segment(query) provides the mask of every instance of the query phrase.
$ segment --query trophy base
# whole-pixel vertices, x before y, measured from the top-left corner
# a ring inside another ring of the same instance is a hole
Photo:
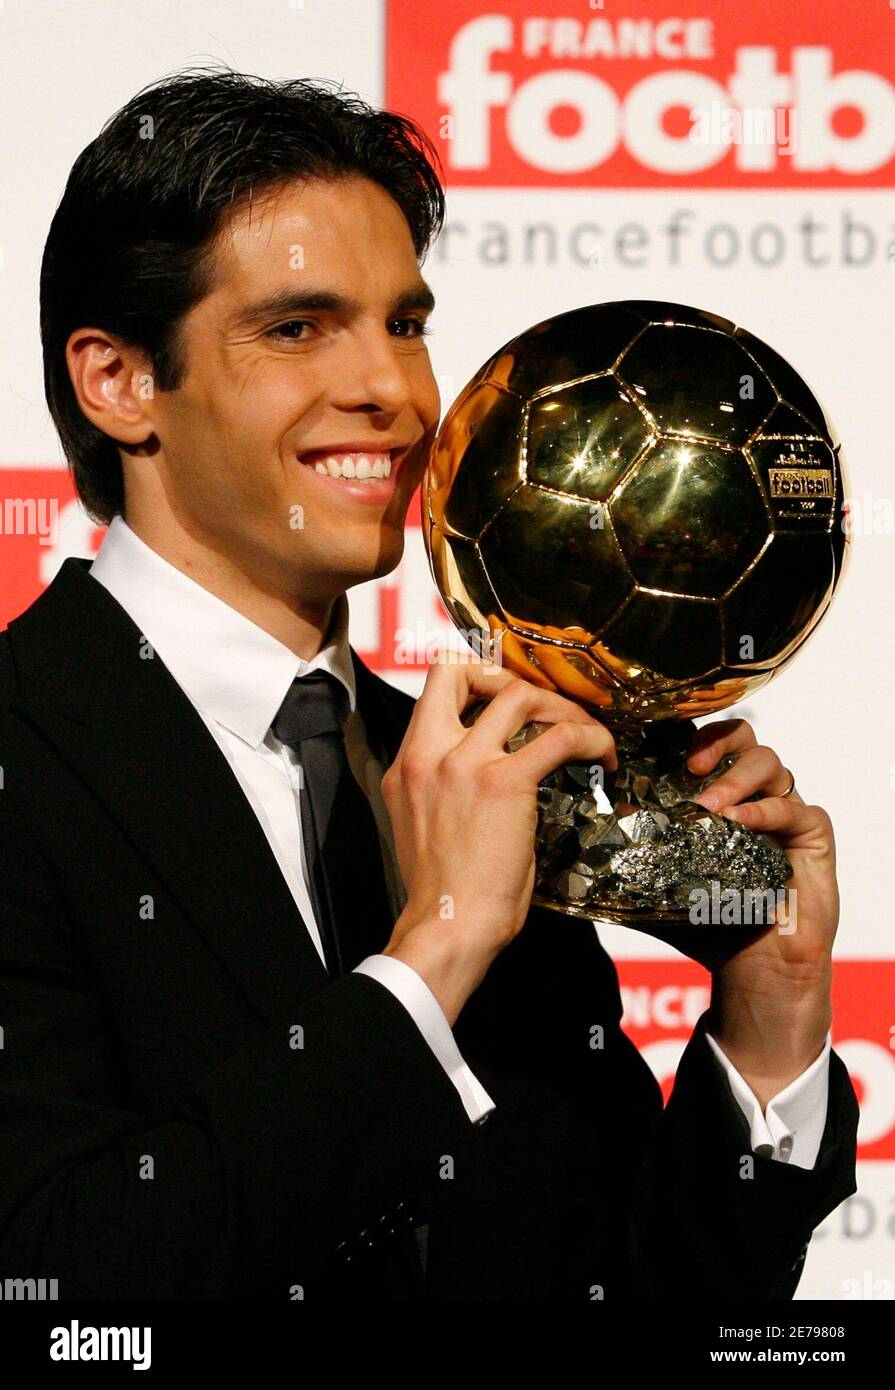
[[[537,876],[532,903],[564,915],[641,930],[695,955],[687,946],[718,932],[732,934],[742,945],[744,932],[755,934],[777,920],[792,869],[784,853],[771,838],[713,813],[694,799],[729,767],[734,758],[728,754],[706,778],[693,774],[686,766],[692,726],[666,723],[614,729],[620,767],[611,775],[598,764],[572,763],[558,768],[539,785],[536,845]],[[545,724],[527,724],[507,745],[511,752],[542,732]]]
[[[592,907],[585,909],[566,904],[561,905],[552,899],[535,893],[531,900],[533,906],[542,908],[566,919],[575,918],[594,926],[623,926],[651,936],[666,943],[711,970],[716,969],[751,940],[763,934],[767,924],[728,925],[713,929],[691,923],[687,914],[678,909],[665,912],[625,911]]]

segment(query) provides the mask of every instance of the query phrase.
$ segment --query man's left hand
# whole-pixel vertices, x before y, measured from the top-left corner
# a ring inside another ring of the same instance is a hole
[[[706,776],[726,754],[734,753],[736,760],[697,800],[715,812],[754,830],[772,834],[785,853],[794,871],[787,885],[788,910],[758,936],[752,938],[713,969],[713,989],[709,1025],[711,1033],[763,1104],[797,1077],[820,1054],[831,1022],[832,947],[838,923],[839,909],[834,836],[829,815],[820,806],[806,805],[796,789],[784,796],[792,778],[774,750],[758,744],[752,727],[741,719],[708,724],[695,731],[687,766],[695,773]],[[724,926],[711,926],[705,930],[724,933]],[[759,801],[747,800],[759,792]]]

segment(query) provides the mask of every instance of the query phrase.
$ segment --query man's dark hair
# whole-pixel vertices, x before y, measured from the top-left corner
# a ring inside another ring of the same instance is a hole
[[[264,193],[296,179],[366,177],[388,191],[405,216],[420,261],[444,222],[444,200],[438,156],[426,135],[411,119],[376,109],[334,83],[301,79],[274,81],[217,67],[188,68],[143,89],[109,120],[75,162],[49,232],[41,267],[40,310],[46,398],[82,503],[92,519],[104,525],[125,508],[119,445],[82,415],[64,360],[67,340],[77,327],[96,326],[146,354],[155,388],[172,391],[180,384],[186,367],[179,330],[183,317],[211,289],[214,239],[227,216]]]

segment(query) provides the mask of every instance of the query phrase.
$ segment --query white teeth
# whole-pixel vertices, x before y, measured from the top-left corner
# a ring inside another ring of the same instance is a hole
[[[317,473],[334,478],[343,478],[360,480],[385,479],[390,477],[392,465],[391,455],[387,452],[366,454],[358,453],[332,454],[323,459],[316,459],[313,466]]]

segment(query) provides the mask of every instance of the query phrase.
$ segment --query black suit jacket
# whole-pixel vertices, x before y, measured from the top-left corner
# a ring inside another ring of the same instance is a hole
[[[856,1099],[843,1062],[832,1053],[828,1118],[817,1166],[808,1172],[755,1155],[750,1171],[748,1127],[698,1023],[685,1051],[667,1108],[650,1071],[621,1029],[616,969],[590,925],[535,910],[464,1009],[454,1030],[460,1049],[497,1104],[483,1125],[471,1124],[451,1083],[401,1004],[374,979],[355,974],[328,979],[250,805],[210,733],[158,656],[147,658],[137,627],[81,560],[69,559],[46,591],[0,638],[0,1025],[0,1276],[57,1278],[60,1298],[394,1298],[393,1235],[406,1215],[429,1228],[425,1297],[609,1299],[791,1298],[812,1229],[855,1188]],[[413,702],[371,674],[355,656],[360,714],[388,761],[401,741]]]

